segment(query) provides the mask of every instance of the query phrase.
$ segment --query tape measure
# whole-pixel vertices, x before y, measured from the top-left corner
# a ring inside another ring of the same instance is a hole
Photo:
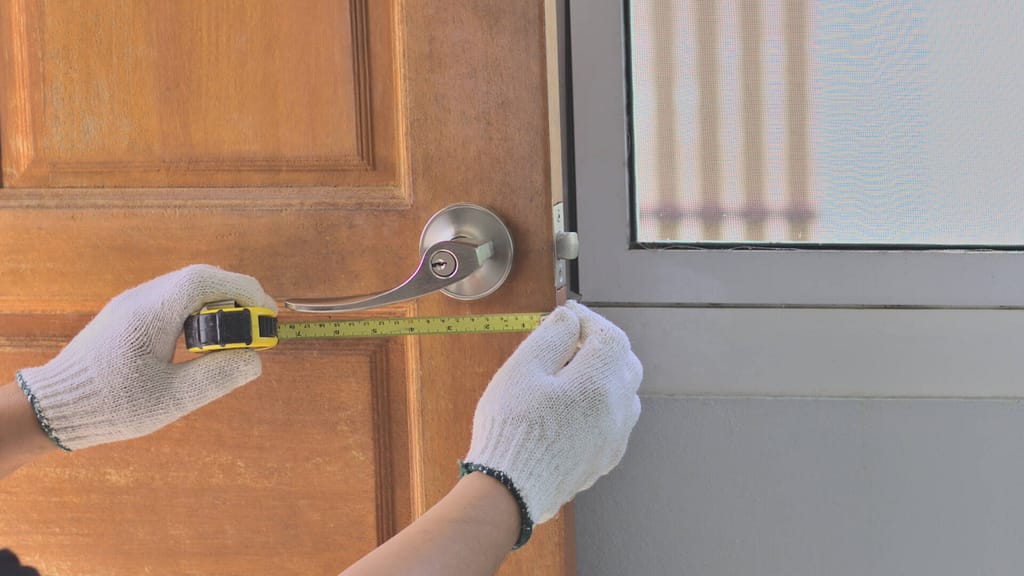
[[[402,318],[376,318],[351,320],[311,321],[279,323],[273,310],[257,307],[241,307],[232,301],[208,304],[199,312],[188,317],[184,326],[186,348],[191,352],[205,352],[230,349],[250,349],[263,350],[274,347],[282,340],[295,339],[388,337],[422,335],[527,332],[537,328],[546,313],[515,313]]]

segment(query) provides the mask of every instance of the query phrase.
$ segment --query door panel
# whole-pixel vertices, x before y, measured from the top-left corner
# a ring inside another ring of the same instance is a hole
[[[323,0],[302,2],[60,2],[4,0],[1,151],[5,182],[0,198],[0,373],[49,359],[110,297],[135,284],[190,263],[205,262],[256,276],[275,297],[371,293],[402,282],[418,261],[418,235],[429,216],[450,203],[469,201],[487,206],[507,221],[516,244],[515,265],[506,285],[485,300],[461,303],[438,294],[371,314],[401,316],[546,310],[553,306],[551,183],[544,2],[448,2],[442,10],[420,3]],[[473,409],[491,375],[523,337],[466,335],[370,341],[287,343],[263,354],[264,377],[145,439],[67,454],[52,454],[0,482],[0,545],[9,546],[31,564],[62,574],[172,574],[335,573],[404,526],[446,493],[456,480],[456,461],[468,447]],[[502,574],[571,573],[572,523],[564,516],[539,528],[531,545],[508,560]]]
[[[4,172],[6,187],[57,186],[267,186],[271,185],[394,186],[396,174],[396,91],[392,5],[368,0],[275,2],[181,0],[174,2],[132,2],[117,6],[102,0],[12,0],[6,3],[6,112]]]

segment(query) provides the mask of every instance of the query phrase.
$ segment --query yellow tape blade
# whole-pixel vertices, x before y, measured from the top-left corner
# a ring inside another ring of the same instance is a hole
[[[381,318],[350,320],[292,322],[278,324],[278,338],[282,340],[305,338],[359,338],[401,336],[452,334],[528,332],[538,327],[545,313],[510,313],[500,314],[405,318]]]

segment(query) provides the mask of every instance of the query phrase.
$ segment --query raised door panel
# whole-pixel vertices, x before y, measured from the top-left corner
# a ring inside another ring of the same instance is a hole
[[[3,171],[5,187],[101,187],[276,186],[394,187],[397,182],[395,44],[391,3],[363,0],[237,1],[113,2],[105,0],[10,0],[4,3],[4,77]]]

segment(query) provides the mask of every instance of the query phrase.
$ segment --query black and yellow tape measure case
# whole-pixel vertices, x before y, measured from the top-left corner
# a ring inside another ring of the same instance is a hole
[[[281,340],[317,338],[355,338],[457,334],[528,332],[536,328],[544,317],[545,313],[512,313],[433,317],[377,318],[345,320],[312,321],[280,323],[273,310],[257,307],[242,307],[233,302],[222,302],[207,305],[199,312],[188,317],[184,326],[186,348],[191,352],[207,352],[221,350],[246,348],[264,350],[276,346]]]
[[[268,349],[278,344],[278,325],[275,313],[270,309],[258,307],[241,307],[233,302],[207,305],[199,312],[188,317],[184,325],[185,347],[191,352],[205,352],[217,350],[248,348],[259,350]]]

